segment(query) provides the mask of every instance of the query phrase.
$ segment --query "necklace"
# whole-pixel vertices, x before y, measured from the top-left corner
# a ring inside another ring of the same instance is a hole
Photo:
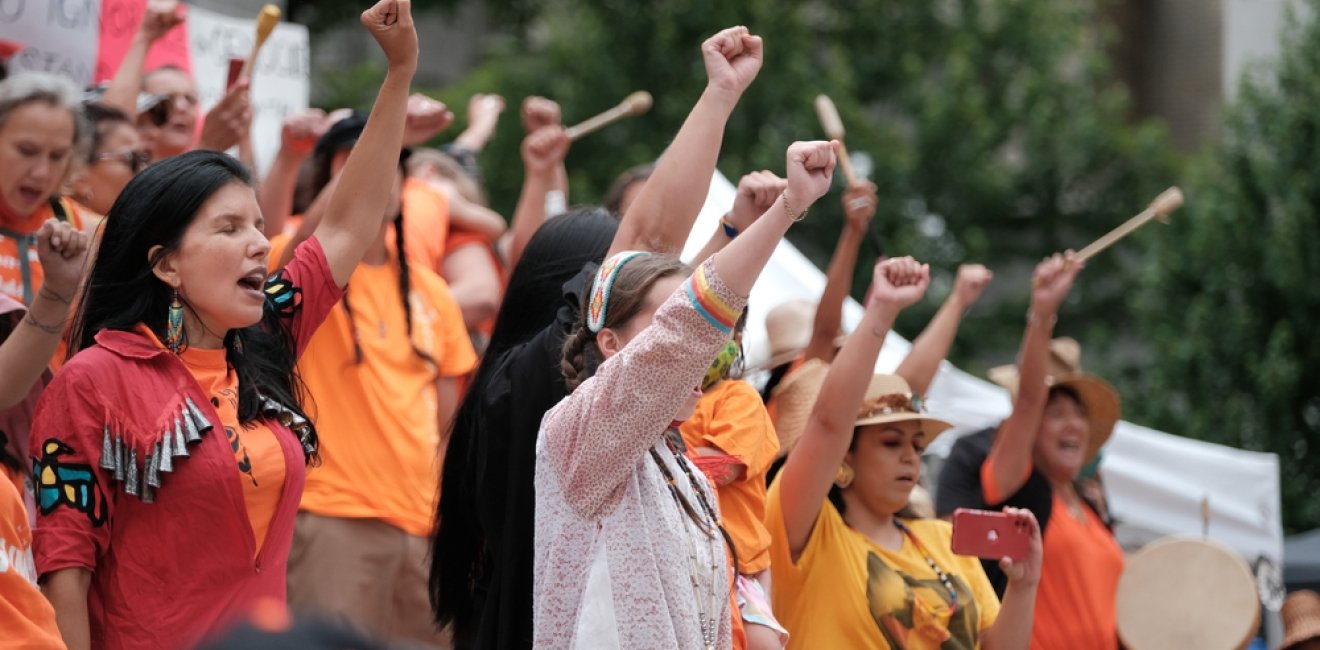
[[[935,573],[950,595],[950,617],[956,612],[958,607],[958,595],[949,575],[940,568],[921,542],[907,526],[896,518],[892,522],[907,538],[924,558],[930,567]]]
[[[719,521],[695,477],[671,442],[667,440],[666,445],[676,463],[687,477],[690,491],[696,495],[702,511],[697,513],[683,498],[676,484],[675,477],[653,446],[650,450],[652,457],[665,479],[667,487],[684,524],[683,536],[688,544],[689,568],[689,578],[698,612],[698,617],[703,645],[706,650],[714,650],[718,641],[719,627],[718,611],[719,601],[716,586],[719,581],[720,564],[717,560],[719,548],[713,543]],[[705,537],[710,564],[709,583],[703,587],[701,577],[704,572],[696,541],[697,536]]]

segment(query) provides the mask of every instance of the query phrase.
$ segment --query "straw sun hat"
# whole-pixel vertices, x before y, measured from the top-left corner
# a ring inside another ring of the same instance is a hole
[[[1051,340],[1049,364],[1045,380],[1048,387],[1067,387],[1076,393],[1087,413],[1090,431],[1086,458],[1088,462],[1094,459],[1103,445],[1112,434],[1114,428],[1121,416],[1120,400],[1116,390],[1105,380],[1082,371],[1080,344],[1072,338],[1062,337]],[[987,374],[992,381],[1008,389],[1015,399],[1018,392],[1019,378],[1018,368],[1011,364],[990,369]]]
[[[951,423],[925,414],[921,399],[913,394],[907,382],[898,375],[876,374],[872,378],[859,409],[854,426],[858,426],[915,420],[922,421],[927,443],[944,431],[952,427]],[[775,426],[781,442],[780,456],[788,454],[799,441],[830,366],[819,360],[811,360],[785,379],[773,394],[777,396]]]
[[[776,306],[767,313],[764,323],[768,344],[770,348],[770,358],[750,369],[772,369],[784,364],[792,362],[811,342],[817,304],[807,300],[792,300]],[[835,342],[835,347],[841,346],[846,337],[840,335]]]
[[[1283,604],[1281,613],[1284,629],[1284,638],[1281,646],[1281,650],[1288,650],[1297,644],[1314,639],[1320,639],[1320,595],[1311,590],[1301,590],[1289,594]]]

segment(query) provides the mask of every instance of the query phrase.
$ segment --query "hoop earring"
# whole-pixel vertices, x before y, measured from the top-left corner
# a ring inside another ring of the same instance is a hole
[[[855,473],[853,469],[847,462],[843,462],[836,472],[834,480],[834,485],[841,489],[845,489],[851,485],[855,478]]]
[[[173,353],[178,354],[182,346],[183,336],[183,307],[180,302],[178,293],[176,288],[168,309],[166,337],[166,345]]]

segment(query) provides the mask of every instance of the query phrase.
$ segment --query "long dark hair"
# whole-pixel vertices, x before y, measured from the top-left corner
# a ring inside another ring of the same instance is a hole
[[[453,624],[456,644],[469,638],[475,625],[474,601],[478,583],[492,560],[481,516],[482,499],[505,494],[506,501],[496,507],[515,507],[514,496],[504,484],[498,484],[510,459],[492,452],[493,436],[506,439],[535,433],[491,429],[492,418],[509,418],[509,414],[486,413],[484,398],[508,352],[554,324],[557,310],[564,305],[563,286],[580,273],[586,264],[603,260],[617,229],[617,221],[601,208],[580,208],[544,223],[529,241],[508,282],[485,355],[454,418],[444,462],[433,544],[429,586],[436,622],[441,626]],[[545,372],[563,394],[557,367],[551,365]],[[530,493],[533,476],[521,477]],[[534,454],[531,441],[518,451]],[[530,556],[531,540],[513,540],[526,545]]]
[[[70,355],[95,344],[94,335],[104,329],[130,331],[143,323],[161,339],[165,339],[167,311],[174,292],[152,272],[156,262],[179,247],[184,234],[204,204],[218,191],[229,184],[253,185],[247,169],[235,159],[223,153],[198,150],[168,158],[145,169],[129,182],[108,212],[100,245],[84,288],[70,335]],[[225,333],[223,343],[228,361],[238,376],[240,423],[246,425],[261,418],[260,396],[264,396],[306,417],[300,405],[304,390],[295,370],[295,346],[281,314],[269,300],[259,323]],[[313,428],[309,440],[312,450],[318,442]],[[158,244],[162,248],[149,258],[149,251]]]

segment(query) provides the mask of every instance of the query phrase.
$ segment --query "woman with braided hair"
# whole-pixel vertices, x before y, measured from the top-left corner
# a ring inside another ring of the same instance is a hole
[[[475,366],[476,358],[459,309],[442,278],[398,251],[406,251],[401,195],[405,150],[398,163],[391,198],[363,262],[354,270],[340,303],[314,337],[300,366],[311,398],[306,405],[324,440],[321,465],[309,474],[295,529],[289,569],[290,605],[339,616],[384,637],[443,645],[431,621],[426,581],[429,543],[438,479],[435,469],[444,430],[453,416],[458,400],[458,380]],[[362,131],[363,117],[355,114],[338,122],[318,141],[313,160],[320,191],[338,172]],[[287,245],[283,237],[274,238],[272,259]]]
[[[700,395],[698,388],[711,360],[727,341],[752,287],[781,237],[828,188],[836,160],[833,142],[793,143],[787,154],[788,188],[769,210],[728,245],[692,272],[671,257],[633,251],[618,253],[602,264],[585,296],[577,326],[565,341],[562,366],[570,395],[545,415],[537,441],[534,603],[534,642],[537,648],[634,647],[730,648],[733,642],[730,600],[730,562],[713,490],[696,466],[680,452],[674,423],[690,416]]]

